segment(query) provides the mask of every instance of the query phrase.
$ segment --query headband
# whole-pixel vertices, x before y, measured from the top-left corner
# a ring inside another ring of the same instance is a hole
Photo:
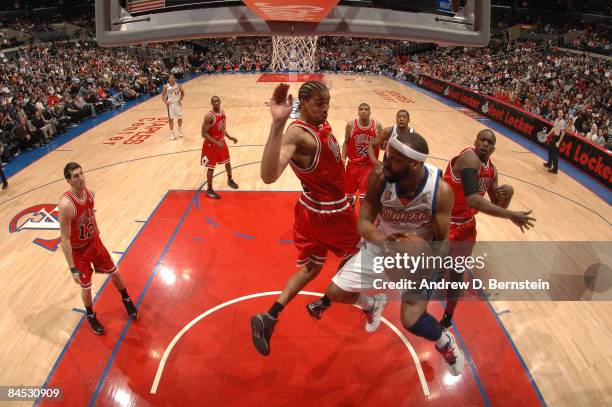
[[[398,140],[397,137],[392,137],[389,142],[390,147],[391,146],[405,156],[412,159],[416,161],[423,162],[427,159],[428,155],[419,152],[415,150]]]

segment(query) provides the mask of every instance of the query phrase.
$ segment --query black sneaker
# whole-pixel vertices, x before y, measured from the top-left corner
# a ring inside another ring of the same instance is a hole
[[[227,181],[228,186],[229,186],[234,189],[238,189],[239,187],[237,183],[232,179],[228,179],[228,183]]]
[[[206,193],[206,196],[212,199],[220,199],[220,197],[214,190],[210,189],[208,189]]]
[[[327,310],[330,306],[323,303],[321,299],[320,299],[316,301],[308,304],[306,306],[307,311],[314,320],[320,320],[324,311]]]
[[[104,328],[96,317],[95,313],[91,314],[87,314],[87,319],[93,332],[97,335],[101,335],[104,334]]]
[[[278,321],[267,314],[259,314],[251,317],[252,340],[255,347],[259,353],[265,356],[269,355],[270,351],[270,340],[275,326]]]
[[[558,172],[558,170],[553,168],[552,168],[547,171],[553,174],[557,174]]]
[[[2,184],[2,188],[4,191],[4,189],[8,188],[8,184],[9,183],[5,182]]]
[[[134,304],[133,303],[131,297],[126,297],[128,298],[123,298],[122,301],[127,311],[129,319],[136,320],[138,319],[138,311]]]
[[[551,165],[547,163],[543,163],[543,166],[548,169],[552,168],[551,167]]]
[[[453,326],[452,318],[452,315],[449,315],[445,313],[443,317],[439,322],[439,323],[443,328],[447,329]]]

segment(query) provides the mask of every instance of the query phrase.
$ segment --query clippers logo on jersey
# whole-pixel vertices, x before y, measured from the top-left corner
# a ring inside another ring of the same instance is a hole
[[[431,219],[432,215],[431,210],[429,209],[406,210],[399,208],[388,207],[384,207],[382,213],[382,217],[384,221],[393,224],[400,224],[411,223],[418,224],[423,223]]]
[[[59,231],[60,227],[58,219],[58,206],[55,204],[38,204],[23,210],[13,217],[9,224],[9,232],[13,233],[25,230],[55,230]],[[33,243],[51,251],[56,251],[62,238],[58,238],[51,239],[35,238]]]
[[[340,161],[341,155],[340,147],[336,140],[334,136],[330,133],[328,137],[328,145],[330,149],[334,155],[336,159],[336,161]]]

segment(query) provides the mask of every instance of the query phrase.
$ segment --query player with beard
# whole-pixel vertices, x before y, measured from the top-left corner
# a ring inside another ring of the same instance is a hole
[[[361,292],[375,288],[375,281],[383,276],[374,268],[375,259],[381,256],[381,245],[402,240],[410,235],[416,235],[415,239],[425,242],[436,241],[438,247],[448,241],[451,211],[454,201],[453,192],[447,183],[442,180],[440,169],[425,163],[429,151],[426,141],[418,133],[404,133],[390,139],[383,165],[372,171],[369,181],[365,199],[360,209],[357,227],[359,233],[365,240],[359,252],[347,261],[333,278],[323,298],[309,305],[308,311],[313,318],[320,319],[324,311],[334,302],[358,305],[366,315],[365,331],[373,332],[378,328],[387,300],[386,295],[380,293],[371,298]],[[464,357],[452,334],[441,326],[427,311],[430,293],[423,292],[417,296],[407,296],[405,291],[402,296],[401,317],[402,325],[411,333],[435,343],[435,347],[443,356],[452,375],[459,375],[463,369]]]

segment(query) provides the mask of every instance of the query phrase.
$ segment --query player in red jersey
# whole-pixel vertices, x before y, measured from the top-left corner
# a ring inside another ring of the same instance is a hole
[[[356,217],[345,194],[345,172],[340,148],[327,121],[330,98],[329,89],[320,81],[308,81],[301,86],[298,93],[300,118],[291,123],[285,131],[285,125],[292,111],[292,96],[287,97],[288,85],[282,84],[277,87],[270,103],[270,109],[273,119],[269,136],[263,154],[261,165],[261,178],[265,184],[276,182],[289,164],[301,182],[303,191],[295,206],[294,241],[299,253],[297,263],[300,268],[288,281],[282,293],[266,314],[259,314],[251,317],[252,339],[257,350],[264,356],[270,353],[270,340],[280,312],[305,286],[320,273],[329,250],[345,260],[358,251],[357,245],[360,239],[356,229]]]
[[[345,139],[342,148],[342,157],[344,162],[348,159],[346,166],[346,195],[350,199],[353,206],[355,202],[355,193],[359,192],[359,199],[364,199],[369,176],[374,164],[378,162],[379,146],[373,147],[372,158],[368,152],[370,144],[377,135],[381,134],[382,130],[380,123],[370,119],[370,106],[366,103],[360,103],[358,110],[358,118],[347,123],[345,131]]]
[[[496,139],[495,134],[489,129],[484,129],[478,133],[473,148],[466,148],[450,161],[444,174],[444,179],[453,189],[455,196],[455,202],[451,213],[450,240],[458,243],[452,246],[452,256],[467,256],[471,255],[476,239],[476,221],[475,216],[479,211],[492,216],[509,219],[523,231],[533,227],[535,218],[529,216],[532,211],[512,211],[507,209],[510,204],[514,191],[510,185],[498,185],[498,175],[495,167],[490,159],[495,149]],[[461,290],[447,290],[447,305],[441,323],[444,327],[450,327],[452,323],[452,317],[460,296]],[[463,274],[451,270],[451,280],[456,281],[462,281]],[[489,196],[490,201],[484,198],[486,192]]]
[[[213,96],[211,99],[212,110],[206,114],[202,128],[202,136],[204,139],[201,156],[201,165],[206,166],[207,170],[207,197],[214,199],[220,199],[220,197],[213,189],[213,175],[216,164],[225,164],[228,186],[234,189],[238,189],[238,184],[232,179],[232,169],[230,161],[229,150],[225,142],[226,137],[234,142],[234,144],[238,142],[238,139],[229,135],[226,129],[226,119],[225,112],[220,108],[221,102],[219,96]]]
[[[59,204],[59,219],[61,235],[62,249],[74,280],[82,289],[81,294],[87,314],[87,319],[94,333],[100,335],[104,333],[104,329],[92,309],[91,280],[93,271],[111,275],[111,280],[120,293],[129,317],[134,320],[138,318],[138,312],[127,292],[122,278],[110,255],[100,239],[94,211],[94,193],[86,188],[85,179],[81,166],[74,162],[69,162],[64,169],[64,176],[70,186],[69,190],[62,195]]]

